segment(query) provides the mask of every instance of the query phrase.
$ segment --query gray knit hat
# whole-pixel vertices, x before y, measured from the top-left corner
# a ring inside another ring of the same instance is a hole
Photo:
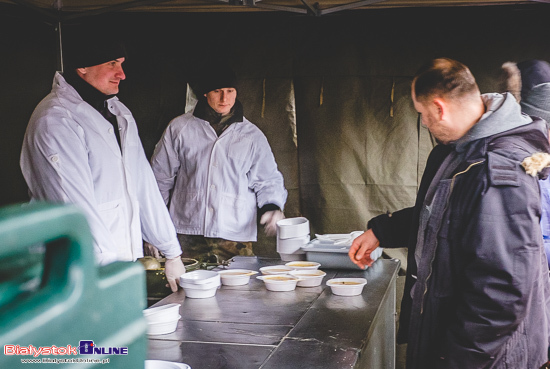
[[[507,62],[502,65],[501,74],[501,91],[507,91],[513,94],[521,105],[522,112],[529,115],[539,117],[545,120],[550,131],[550,64],[544,61],[535,59],[524,61],[519,63]]]
[[[550,129],[550,64],[544,61],[538,60],[529,60],[516,64],[521,73],[522,86],[521,93],[521,99],[520,103],[523,112],[530,115],[539,117],[545,120]]]

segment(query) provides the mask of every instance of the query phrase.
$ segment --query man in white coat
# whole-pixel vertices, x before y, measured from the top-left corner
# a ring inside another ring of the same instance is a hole
[[[170,123],[156,147],[151,162],[161,193],[173,219],[184,256],[207,260],[214,255],[225,261],[235,255],[253,255],[252,244],[257,238],[257,213],[268,237],[276,234],[276,221],[284,218],[283,209],[287,196],[282,175],[279,171],[267,139],[260,129],[244,117],[241,103],[236,99],[235,76],[232,70],[221,64],[208,68],[207,74],[203,73],[198,101],[194,111],[175,118]]]
[[[32,199],[61,203],[73,203],[83,209],[91,228],[96,259],[102,265],[117,261],[134,261],[143,255],[143,240],[157,247],[166,257],[165,270],[167,278],[173,291],[177,290],[177,280],[185,271],[180,255],[181,251],[174,227],[159,191],[139,137],[136,123],[130,111],[116,96],[119,91],[119,83],[126,78],[121,64],[125,61],[125,51],[121,43],[97,32],[82,34],[69,57],[69,66],[64,74],[55,73],[52,90],[37,106],[30,119],[24,139],[20,161],[21,168]]]

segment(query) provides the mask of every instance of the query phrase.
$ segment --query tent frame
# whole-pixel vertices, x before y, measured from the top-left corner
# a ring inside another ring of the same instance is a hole
[[[162,3],[167,3],[174,0],[134,0],[102,8],[77,12],[63,12],[63,0],[53,0],[52,9],[46,9],[38,6],[31,0],[9,0],[17,5],[27,8],[41,15],[46,22],[54,26],[57,33],[57,69],[62,73],[64,69],[63,60],[63,52],[62,33],[63,23],[72,20],[100,15],[110,13],[122,11],[143,6],[149,6]],[[244,7],[275,11],[292,12],[316,17],[341,11],[363,7],[387,1],[388,0],[361,0],[342,5],[321,9],[318,3],[310,4],[309,0],[300,0],[305,8],[270,4],[263,3],[262,0],[200,0],[206,3],[226,4],[231,7]],[[550,3],[550,0],[526,0],[526,2],[543,3]]]
[[[134,0],[123,3],[87,11],[71,13],[63,13],[63,5],[62,0],[55,0],[51,10],[46,9],[36,6],[31,0],[10,0],[19,5],[40,13],[51,21],[64,21],[126,10],[142,6],[148,6],[173,1],[171,0]],[[201,0],[210,3],[226,4],[230,6],[241,6],[268,10],[292,12],[297,13],[316,16],[320,16],[340,11],[352,9],[377,3],[386,1],[388,0],[362,0],[343,5],[340,5],[325,9],[320,9],[319,3],[311,4],[306,0],[300,0],[305,8],[268,4],[262,3],[261,0]]]

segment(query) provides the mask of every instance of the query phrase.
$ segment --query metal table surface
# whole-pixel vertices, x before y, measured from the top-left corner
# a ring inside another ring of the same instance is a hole
[[[180,313],[181,317],[175,332],[163,335],[148,336],[148,359],[163,360],[186,363],[193,369],[296,369],[348,368],[395,369],[395,353],[396,279],[400,264],[398,259],[378,259],[367,271],[323,269],[327,274],[320,287],[298,288],[289,292],[273,292],[266,289],[263,282],[252,276],[249,284],[242,286],[221,286],[214,297],[203,299],[186,298],[183,290],[171,294],[154,305],[158,306],[170,303],[181,303]],[[334,295],[325,282],[334,277],[363,277],[368,280],[361,295],[347,297]],[[257,270],[262,266],[284,264],[281,260],[252,257],[236,257],[229,268],[241,268]]]

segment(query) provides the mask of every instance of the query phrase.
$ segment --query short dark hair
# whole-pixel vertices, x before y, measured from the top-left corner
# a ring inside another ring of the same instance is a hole
[[[438,58],[430,61],[423,65],[416,73],[413,79],[415,96],[418,101],[423,101],[432,96],[443,96],[453,98],[460,98],[471,93],[480,91],[474,77],[468,68],[463,64],[455,60],[447,58]]]

